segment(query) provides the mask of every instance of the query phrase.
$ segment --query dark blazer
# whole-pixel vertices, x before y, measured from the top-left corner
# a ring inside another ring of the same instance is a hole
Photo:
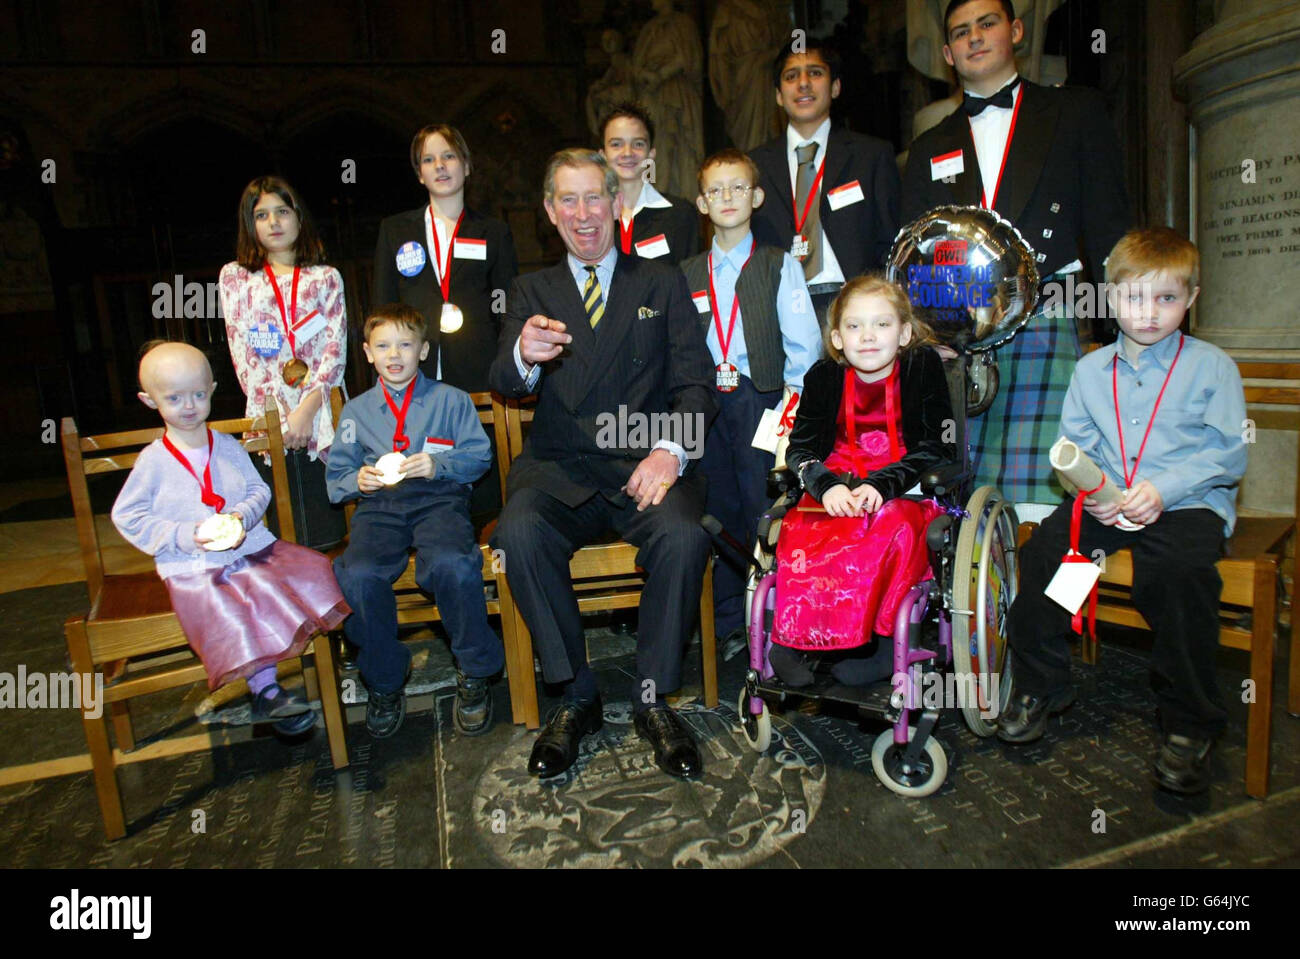
[[[901,461],[871,472],[867,478],[832,473],[823,463],[834,448],[844,388],[844,367],[829,358],[818,361],[806,374],[803,392],[786,455],[787,466],[800,474],[803,486],[819,503],[830,487],[845,482],[851,489],[868,482],[887,500],[899,496],[916,484],[923,472],[958,458],[956,446],[942,440],[946,425],[952,421],[950,394],[941,359],[933,349],[924,346],[901,355],[900,378],[904,455]]]
[[[667,194],[663,197],[671,203],[672,207],[644,208],[634,217],[632,235],[633,244],[663,233],[670,250],[665,256],[654,258],[662,263],[676,264],[699,252],[701,231],[700,216],[694,205],[682,199]],[[635,245],[631,254],[636,255]]]
[[[512,463],[508,478],[508,491],[535,486],[574,508],[599,491],[617,504],[625,495],[618,492],[659,438],[670,439],[697,455],[717,409],[712,397],[713,365],[683,274],[671,264],[618,254],[604,316],[594,331],[589,325],[567,257],[555,266],[518,277],[512,285],[490,380],[493,389],[509,397],[522,397],[529,392],[515,365],[514,346],[528,317],[538,314],[562,321],[574,340],[559,357],[543,365],[537,387],[539,398],[532,426],[521,456]],[[640,438],[633,432],[638,421],[647,422],[656,414],[676,428],[678,435],[656,436],[652,428],[643,428]],[[661,414],[677,414],[669,420]]]
[[[893,148],[887,141],[832,126],[828,138],[819,212],[821,223],[847,280],[882,267],[899,227],[900,184]],[[760,185],[765,193],[764,203],[755,211],[751,227],[759,241],[789,251],[794,234],[793,194],[787,155],[786,131],[749,153],[760,172]],[[832,210],[828,198],[829,191],[855,180],[859,181],[865,200]]]
[[[500,329],[500,314],[492,312],[493,290],[506,291],[519,270],[512,234],[506,224],[466,208],[458,237],[487,240],[486,260],[451,258],[450,299],[463,311],[464,325],[454,334],[439,333],[443,299],[433,263],[435,251],[425,248],[426,266],[414,277],[403,276],[395,266],[396,250],[411,240],[426,248],[426,233],[423,223],[427,205],[383,219],[375,251],[370,307],[399,301],[418,309],[425,317],[431,349],[421,368],[430,379],[436,379],[439,350],[442,354],[442,380],[467,392],[486,391],[489,368]]]
[[[1125,190],[1122,155],[1100,92],[1084,88],[1047,88],[1023,80],[1022,102],[994,209],[1016,226],[1037,255],[1040,275],[1045,277],[1081,257],[1095,279],[1101,279],[1103,260],[1132,223]],[[913,142],[903,178],[902,222],[907,223],[933,207],[947,204],[980,205],[982,181],[967,115],[959,109]],[[930,159],[962,149],[964,168],[951,185],[931,178]]]

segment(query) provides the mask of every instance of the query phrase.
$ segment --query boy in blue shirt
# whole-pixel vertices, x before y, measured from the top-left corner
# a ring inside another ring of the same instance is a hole
[[[1154,632],[1151,670],[1165,741],[1155,763],[1156,784],[1173,792],[1198,793],[1208,789],[1210,749],[1227,722],[1215,673],[1221,581],[1215,565],[1234,526],[1236,489],[1246,470],[1244,394],[1236,365],[1221,349],[1179,331],[1185,314],[1196,298],[1199,257],[1196,247],[1176,232],[1163,227],[1130,231],[1114,246],[1106,265],[1109,298],[1121,331],[1118,341],[1083,357],[1074,372],[1064,404],[1060,433],[1078,445],[1125,495],[1121,504],[1107,507],[1085,498],[1077,548],[1084,557],[1130,547],[1133,555],[1133,602]],[[1046,519],[1020,553],[1020,584],[1007,624],[1017,694],[999,721],[999,738],[1015,744],[1042,737],[1048,718],[1073,702],[1068,641],[1071,615],[1043,593],[1070,545],[1071,503],[1066,501]],[[1130,532],[1114,524],[1122,517],[1141,528]]]
[[[368,690],[367,727],[373,737],[384,738],[396,733],[405,715],[404,683],[410,659],[409,649],[397,639],[396,599],[391,587],[408,566],[408,549],[416,547],[416,579],[421,589],[434,594],[457,664],[456,728],[466,735],[481,735],[492,726],[492,702],[487,681],[505,665],[502,642],[488,626],[482,576],[482,561],[468,509],[471,484],[487,471],[492,451],[470,396],[461,390],[425,377],[419,368],[429,351],[423,315],[406,304],[389,304],[376,309],[365,323],[363,350],[380,377],[376,386],[345,404],[327,466],[328,493],[333,504],[358,499],[346,550],[334,563],[335,574],[353,612],[343,626],[348,639],[359,648],[358,666]],[[393,453],[401,465],[378,462]]]
[[[801,266],[782,248],[758,244],[750,228],[754,212],[764,201],[757,167],[745,153],[728,148],[707,158],[699,167],[697,209],[709,217],[715,230],[711,249],[681,263],[715,367],[714,398],[720,410],[706,438],[700,467],[708,482],[706,509],[745,544],[754,541],[758,518],[771,501],[766,494],[766,477],[774,465],[774,454],[750,445],[765,410],[780,408],[790,426],[805,374],[821,353],[820,329]],[[715,627],[723,642],[724,657],[744,643],[745,568],[728,553],[720,553],[714,576]]]

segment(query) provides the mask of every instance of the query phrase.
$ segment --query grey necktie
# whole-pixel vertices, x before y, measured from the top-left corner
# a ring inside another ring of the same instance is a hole
[[[806,280],[815,277],[822,269],[820,210],[821,183],[809,205],[807,217],[800,232],[809,245],[807,254],[802,260]],[[815,158],[818,151],[818,144],[814,142],[796,148],[797,169],[795,202],[796,216],[802,216],[816,176],[817,168]]]

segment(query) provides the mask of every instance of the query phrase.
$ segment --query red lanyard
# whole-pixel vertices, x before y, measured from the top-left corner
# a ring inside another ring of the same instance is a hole
[[[899,377],[899,368],[896,360],[895,365],[886,382],[886,415],[890,457],[891,463],[900,461],[901,456],[897,430],[897,397]],[[855,461],[857,461],[862,452],[858,446],[855,409],[856,373],[852,366],[845,369],[843,392],[843,415]]]
[[[1079,491],[1072,506],[1070,533],[1070,549],[1062,559],[1062,563],[1088,563],[1090,559],[1079,552],[1079,545],[1082,511],[1085,498],[1098,491],[1105,485],[1104,476],[1102,482],[1092,489]],[[1098,589],[1095,582],[1088,597],[1088,623],[1090,636],[1095,642],[1096,636],[1095,624]],[[1071,624],[1073,631],[1081,637],[1083,629],[1083,610],[1081,605],[1079,610],[1072,615]]]
[[[797,202],[797,198],[792,196],[792,208],[795,224],[795,234],[802,236],[804,227],[809,216],[813,200],[816,195],[824,172],[825,158],[823,158],[805,201],[802,218],[799,214]]]
[[[406,417],[418,376],[408,384],[400,411],[392,399],[382,379],[380,383],[383,394],[389,408],[395,417],[396,423],[393,441],[393,449],[397,452],[405,451],[410,445],[409,439],[404,432]]]
[[[269,262],[264,265],[283,320],[286,335],[290,345],[291,355],[296,358],[296,348],[293,330],[293,321],[297,315],[297,296],[300,273],[300,267],[295,264],[292,283],[290,309],[286,312],[284,300],[278,286],[277,278]]]
[[[1117,348],[1112,367],[1112,384],[1120,446],[1121,468],[1124,472],[1125,487],[1130,488],[1136,476],[1144,450],[1160,404],[1177,362],[1185,339],[1184,335],[1180,333],[1179,344],[1156,400],[1154,407],[1140,446],[1138,454],[1134,461],[1131,473],[1128,469],[1124,438],[1123,424],[1119,406],[1117,380],[1117,366],[1121,344],[1117,344]]]
[[[738,312],[739,298],[738,292],[733,285],[733,298],[727,332],[724,338],[722,331],[720,317],[714,285],[712,253],[711,249],[708,258],[709,280],[709,301],[713,316],[714,326],[717,333],[719,345],[722,354],[721,363],[726,363],[730,345],[732,341]],[[750,251],[741,267],[741,273],[748,263],[754,251],[757,240],[752,238]],[[737,285],[740,278],[738,272]]]
[[[433,238],[435,250],[435,260],[440,270],[440,284],[441,292],[444,303],[449,302],[450,269],[455,240],[464,216],[464,208],[459,216],[451,233],[448,251],[445,262],[442,257],[440,243],[438,236],[437,223],[431,202],[430,207],[430,228]]]
[[[1021,91],[1023,84],[1016,88],[1016,100],[997,178],[991,200],[987,199],[982,185],[981,188],[981,202],[985,209],[994,209],[1000,189],[1000,185],[1009,154],[1018,116],[1018,112],[1022,101]],[[973,118],[971,118],[973,139]]]
[[[224,509],[226,500],[214,492],[211,474],[211,466],[213,443],[213,434],[211,429],[207,427],[208,457],[201,480],[186,456],[180,452],[164,433],[163,438],[163,443],[165,447],[195,479],[199,483],[201,494],[201,501],[219,513]]]
[[[635,218],[634,214],[625,229],[621,216],[615,221],[618,228],[621,251],[625,254],[630,255],[632,251],[632,242]]]

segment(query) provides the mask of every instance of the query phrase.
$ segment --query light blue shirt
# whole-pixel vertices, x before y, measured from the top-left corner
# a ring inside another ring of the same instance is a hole
[[[1237,488],[1246,470],[1247,456],[1243,433],[1246,425],[1245,399],[1238,369],[1232,359],[1215,345],[1187,336],[1171,376],[1139,463],[1137,459],[1158,395],[1178,349],[1179,335],[1171,335],[1142,351],[1135,365],[1120,346],[1124,338],[1083,357],[1076,367],[1064,402],[1060,431],[1085,451],[1120,490],[1125,488],[1112,380],[1112,369],[1117,370],[1119,407],[1122,418],[1124,450],[1130,470],[1139,467],[1133,485],[1147,479],[1160,494],[1166,510],[1209,508],[1225,520],[1225,535],[1230,535],[1236,520],[1235,503]]]
[[[787,385],[801,393],[805,372],[820,357],[821,341],[820,329],[808,292],[802,268],[788,252],[784,253],[776,304],[785,357],[783,379]],[[751,249],[752,235],[748,233],[729,252],[723,252],[715,239],[711,248],[714,290],[720,315],[718,319],[726,332],[735,295],[735,285]],[[742,312],[739,308],[727,359],[746,377],[751,376],[746,342],[744,338]],[[723,356],[715,322],[710,321],[706,338],[715,365],[720,364]]]

